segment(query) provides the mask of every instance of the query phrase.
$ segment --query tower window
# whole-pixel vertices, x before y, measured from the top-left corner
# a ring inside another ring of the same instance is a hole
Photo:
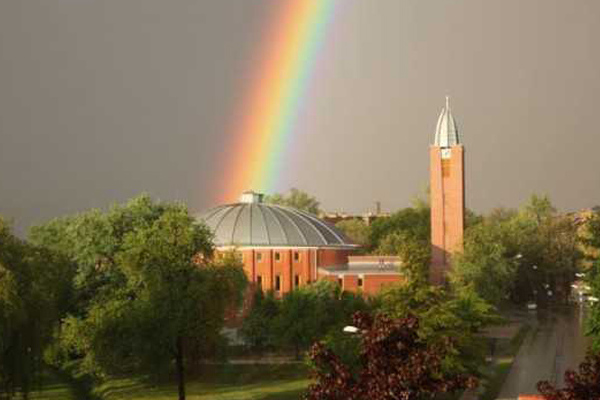
[[[338,286],[339,284],[340,288],[343,288],[343,279],[342,277],[338,277],[337,282],[338,280]]]
[[[361,277],[359,277],[358,280],[358,286],[359,288],[363,288],[364,284],[363,278]]]
[[[279,252],[275,252],[275,261],[280,261],[281,259],[281,254]]]
[[[261,275],[257,275],[256,280],[257,286],[262,289],[262,277]]]
[[[300,285],[300,277],[299,275],[295,275],[294,280],[294,285],[297,289]]]
[[[256,260],[257,262],[261,262],[262,260],[262,253],[258,252],[257,254],[256,252]]]
[[[294,254],[294,261],[300,261],[300,253],[297,251],[295,251]]]
[[[277,275],[275,278],[275,289],[276,291],[280,291],[281,289],[281,279],[280,275]]]

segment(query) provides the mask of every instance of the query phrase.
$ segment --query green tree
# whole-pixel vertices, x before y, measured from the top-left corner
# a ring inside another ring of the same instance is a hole
[[[279,313],[273,322],[273,328],[280,347],[293,349],[297,357],[314,342],[323,338],[333,332],[341,331],[344,325],[348,323],[352,314],[357,311],[368,311],[370,307],[362,296],[348,292],[343,292],[339,286],[332,282],[322,280],[286,294],[280,301]]]
[[[113,290],[93,299],[85,317],[67,319],[63,335],[64,341],[83,354],[85,365],[102,373],[133,371],[153,372],[175,366],[180,400],[185,399],[185,366],[205,354],[219,338],[226,310],[240,302],[245,282],[245,275],[239,262],[232,256],[217,263],[205,261],[198,264],[197,254],[202,254],[207,261],[212,249],[210,233],[204,225],[197,224],[183,206],[170,206],[152,223],[125,234],[120,251],[115,254],[115,264],[122,274],[122,278]]]
[[[518,266],[510,257],[510,250],[507,246],[506,239],[508,232],[505,225],[501,224],[490,225],[486,224],[480,224],[467,231],[465,236],[463,252],[454,254],[452,258],[452,265],[451,280],[460,285],[472,284],[477,292],[485,299],[492,304],[498,304],[506,300],[507,294],[511,293],[516,280]]]
[[[600,206],[597,206],[592,209],[591,215],[585,223],[586,232],[583,242],[585,245],[590,246],[596,249],[596,255],[600,249]]]
[[[24,398],[28,398],[28,394],[40,370],[43,360],[43,354],[52,339],[52,334],[59,321],[70,294],[70,283],[71,273],[70,266],[66,260],[49,251],[32,245],[15,237],[12,233],[8,224],[0,217],[0,396],[11,398],[19,388]]]
[[[483,360],[485,349],[484,340],[479,334],[484,328],[499,321],[495,309],[479,296],[472,286],[454,286],[451,290],[410,281],[406,284],[396,285],[381,293],[379,301],[379,313],[394,318],[404,318],[415,315],[420,321],[418,332],[420,339],[432,346],[436,346],[445,343],[446,339],[450,337],[456,339],[451,346],[443,361],[444,371],[465,372],[477,375]]]
[[[305,192],[295,188],[293,188],[286,194],[274,194],[265,196],[265,202],[285,206],[318,215],[320,211],[319,207],[320,205],[319,201],[314,197]]]
[[[275,298],[274,294],[271,290],[265,294],[261,290],[257,290],[254,295],[252,306],[241,327],[240,333],[249,347],[260,354],[267,348],[274,347],[277,341],[277,337],[274,328],[274,322],[279,313],[279,301]]]
[[[430,241],[430,212],[428,208],[405,208],[393,214],[389,217],[376,219],[371,225],[369,241],[369,250],[374,251],[380,247],[387,236],[394,234],[402,234],[413,239],[424,243]]]
[[[390,234],[383,239],[380,244],[375,253],[381,255],[400,256],[401,263],[400,272],[404,273],[409,280],[416,281],[424,283],[427,279],[431,257],[431,247],[429,243],[415,238],[404,232]]]
[[[363,220],[359,219],[351,219],[338,222],[335,226],[339,229],[350,239],[355,243],[365,247],[369,245],[370,228]]]
[[[517,303],[534,300],[541,303],[567,299],[576,270],[582,257],[579,247],[576,221],[571,217],[557,213],[547,196],[534,196],[518,211],[500,209],[492,211],[482,222],[467,229],[465,233],[463,252],[453,255],[453,264],[452,279],[461,284],[472,283],[479,294],[491,303],[496,305],[509,299]]]
[[[549,195],[544,195],[532,194],[527,202],[522,209],[523,213],[533,219],[539,224],[555,215],[557,210],[552,204],[548,196]]]
[[[195,222],[183,205],[153,202],[148,196],[140,196],[123,205],[116,205],[106,212],[96,210],[56,220],[32,230],[31,236],[34,241],[63,254],[76,265],[74,306],[70,316],[64,319],[60,334],[62,346],[66,352],[80,356],[84,370],[101,375],[118,372],[142,371],[160,373],[174,366],[178,381],[180,400],[185,397],[185,368],[210,353],[223,340],[220,335],[225,312],[240,299],[246,279],[240,263],[231,255],[222,260],[212,261],[212,236],[206,226]]]

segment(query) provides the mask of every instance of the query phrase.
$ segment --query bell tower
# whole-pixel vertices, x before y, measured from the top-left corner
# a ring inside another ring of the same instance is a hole
[[[450,111],[449,98],[446,96],[446,103],[440,114],[437,124],[434,142],[430,147],[430,195],[431,217],[431,234],[432,256],[429,277],[430,283],[436,285],[443,285],[446,281],[446,274],[450,269],[450,253],[462,250],[464,227],[465,203],[464,174],[464,148],[461,142],[456,123]]]

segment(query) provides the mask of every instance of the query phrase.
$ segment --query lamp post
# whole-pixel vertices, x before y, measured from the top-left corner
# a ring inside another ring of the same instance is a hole
[[[359,328],[358,328],[354,326],[346,326],[343,328],[343,332],[346,333],[352,334],[356,334],[360,332]]]

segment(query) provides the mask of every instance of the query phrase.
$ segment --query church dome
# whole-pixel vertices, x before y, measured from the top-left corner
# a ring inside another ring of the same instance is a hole
[[[215,236],[215,245],[221,246],[312,247],[328,247],[354,249],[358,246],[350,241],[339,229],[309,213],[288,207],[272,204],[262,203],[262,195],[250,192],[243,194],[240,203],[217,206],[198,216],[211,229]]]
[[[442,110],[437,122],[434,145],[445,148],[461,144],[456,122],[450,110],[449,103],[449,98],[447,95],[446,100],[446,105]]]

